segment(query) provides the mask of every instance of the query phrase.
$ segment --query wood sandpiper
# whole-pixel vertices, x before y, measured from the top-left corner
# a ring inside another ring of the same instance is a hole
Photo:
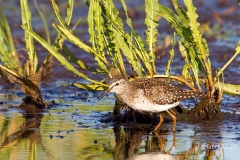
[[[160,120],[158,124],[153,131],[157,131],[163,122],[163,117],[159,112],[165,111],[172,117],[173,121],[173,131],[175,131],[176,125],[176,117],[170,112],[167,110],[176,106],[183,100],[195,97],[199,95],[199,93],[191,90],[184,90],[176,87],[166,81],[161,80],[152,78],[137,78],[130,82],[123,77],[119,74],[116,74],[110,79],[109,84],[109,88],[97,99],[99,100],[101,99],[110,92],[114,92],[119,95],[122,100],[130,107],[136,110],[146,111],[154,113],[159,113]]]

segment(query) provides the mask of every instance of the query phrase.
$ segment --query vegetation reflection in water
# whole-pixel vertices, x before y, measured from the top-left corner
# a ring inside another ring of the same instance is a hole
[[[52,109],[42,114],[34,114],[22,112],[14,112],[0,115],[0,159],[137,159],[156,158],[175,159],[213,157],[223,159],[224,155],[223,141],[209,140],[202,138],[206,136],[213,134],[201,132],[199,136],[195,131],[190,128],[179,130],[175,133],[163,129],[158,135],[151,133],[150,125],[145,125],[131,124],[123,126],[107,124],[98,121],[111,110],[111,106],[90,106],[72,106],[56,108],[52,107]],[[221,130],[215,130],[213,136],[221,136]],[[237,145],[233,146],[232,151],[236,150]],[[203,128],[199,128],[195,130],[206,130]],[[228,140],[225,144],[230,144]],[[11,114],[11,117],[6,116]]]

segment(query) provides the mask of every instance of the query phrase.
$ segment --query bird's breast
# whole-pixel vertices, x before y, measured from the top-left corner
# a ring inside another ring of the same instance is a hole
[[[169,104],[159,104],[152,102],[149,100],[144,96],[141,95],[136,98],[135,99],[133,103],[133,107],[132,107],[133,109],[146,111],[153,112],[159,112],[167,110],[176,106],[181,102],[177,102]]]

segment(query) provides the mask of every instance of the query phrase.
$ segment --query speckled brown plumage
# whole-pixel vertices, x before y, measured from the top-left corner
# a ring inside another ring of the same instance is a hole
[[[163,80],[146,78],[138,78],[130,82],[130,85],[137,89],[142,89],[144,93],[144,96],[148,99],[153,103],[160,104],[160,105],[176,103],[176,102],[184,100],[190,98],[195,97],[199,94],[197,92],[190,90],[185,90],[178,88],[167,82]]]

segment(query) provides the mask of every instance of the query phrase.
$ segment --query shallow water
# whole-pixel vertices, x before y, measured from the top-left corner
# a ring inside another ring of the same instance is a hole
[[[38,116],[36,113],[28,114],[15,106],[11,107],[4,106],[7,110],[0,113],[0,152],[1,150],[0,159],[56,159],[60,160],[69,159],[144,159],[148,158],[155,159],[202,159],[206,158],[213,159],[237,159],[240,155],[239,151],[240,145],[239,123],[240,117],[238,114],[230,114],[225,113],[223,119],[209,122],[205,121],[197,124],[193,124],[177,121],[177,129],[176,133],[171,132],[172,122],[166,121],[161,128],[158,134],[150,132],[152,128],[151,124],[139,124],[132,122],[124,124],[102,123],[101,120],[109,116],[114,104],[114,97],[111,95],[100,102],[96,101],[95,93],[89,93],[86,100],[78,100],[70,93],[65,95],[64,100],[56,102],[50,106],[52,107]],[[47,98],[50,101],[58,96],[58,89],[62,91],[62,87],[58,87],[55,93]],[[86,93],[85,91],[75,90],[75,95]],[[21,102],[20,97],[15,97],[15,100]],[[10,100],[6,98],[4,102]],[[165,120],[171,118],[167,116]],[[175,146],[172,145],[175,141]]]

